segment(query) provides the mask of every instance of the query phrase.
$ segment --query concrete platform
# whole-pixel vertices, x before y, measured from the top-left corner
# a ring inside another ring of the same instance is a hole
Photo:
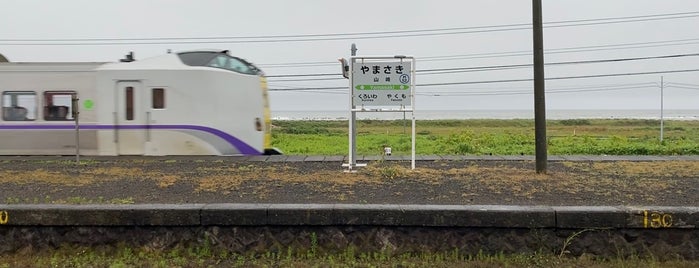
[[[122,205],[0,205],[0,227],[5,226],[266,226],[394,226],[524,228],[623,228],[658,229],[662,228],[699,229],[699,207],[654,207],[568,206],[432,205],[378,204],[232,204],[156,204]]]

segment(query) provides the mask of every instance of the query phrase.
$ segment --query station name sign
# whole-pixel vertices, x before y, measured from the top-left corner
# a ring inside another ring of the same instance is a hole
[[[352,70],[352,93],[354,106],[397,106],[404,107],[411,106],[411,61],[385,62],[363,62],[359,61],[353,63]]]

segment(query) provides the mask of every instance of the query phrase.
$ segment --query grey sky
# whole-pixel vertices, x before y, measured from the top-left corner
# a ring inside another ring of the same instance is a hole
[[[256,43],[207,43],[183,44],[180,39],[168,44],[48,45],[48,39],[113,39],[136,38],[276,36],[422,30],[520,24],[531,24],[531,0],[412,1],[398,0],[376,1],[360,0],[348,1],[312,0],[297,1],[279,0],[238,1],[214,0],[183,1],[167,0],[76,1],[0,0],[3,14],[0,18],[0,52],[12,61],[116,61],[129,51],[134,51],[137,59],[165,53],[169,48],[175,51],[202,48],[230,49],[233,54],[259,64],[268,75],[339,73],[339,65],[332,64],[338,57],[348,57],[350,44],[357,43],[360,55],[411,55],[417,57],[417,70],[523,64],[532,63],[530,55],[510,56],[490,55],[494,53],[532,51],[531,29],[483,32],[394,38],[283,42],[286,38],[272,38],[280,42]],[[699,12],[683,18],[652,20],[643,17],[634,22],[616,23],[596,20],[594,25],[551,24],[544,30],[546,62],[567,62],[699,53]],[[661,74],[547,81],[547,109],[657,109],[660,105],[659,83]],[[418,87],[417,109],[533,109],[532,82],[517,82]],[[543,2],[544,22],[552,22],[698,12],[699,0],[559,0]],[[699,69],[699,56],[688,56],[679,58],[639,60],[627,62],[546,66],[546,77],[561,77],[692,69]],[[272,92],[272,110],[346,109],[348,101],[344,90]],[[669,84],[665,91],[665,107],[669,109],[699,109],[699,72],[662,74],[666,82],[690,85]],[[439,74],[418,74],[415,79],[418,84],[526,79],[532,77],[530,67],[508,70]],[[287,81],[301,78],[270,78],[270,89],[339,87],[348,85],[346,80],[325,80]],[[322,63],[307,68],[296,65],[279,67],[271,64],[304,63]],[[439,60],[434,57],[465,55],[464,59]],[[559,49],[580,47],[593,51],[577,52]],[[7,41],[11,39],[29,39],[25,41]],[[86,41],[68,41],[73,44]],[[324,76],[311,78],[337,78]],[[616,47],[621,44],[637,44]]]

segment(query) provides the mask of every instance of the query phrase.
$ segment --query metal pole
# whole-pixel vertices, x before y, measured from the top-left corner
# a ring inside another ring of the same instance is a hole
[[[411,146],[412,150],[411,155],[411,169],[415,170],[416,158],[416,122],[414,112],[415,114],[415,101],[416,87],[415,78],[416,62],[414,58],[412,58],[411,75],[411,90],[412,88],[411,97],[411,105],[412,127],[412,133]]]
[[[350,105],[349,136],[349,163],[348,170],[351,172],[356,165],[356,114],[352,93],[353,91],[352,87],[354,86],[352,80],[352,70],[349,70],[350,80],[349,97]],[[351,56],[356,56],[357,48],[354,42],[351,46]],[[354,64],[354,59],[351,59],[351,66],[355,65]]]
[[[542,12],[542,0],[533,0],[533,40],[534,82],[535,126],[536,165],[536,172],[545,174],[547,171],[547,152],[546,129],[545,87],[544,62]]]
[[[79,143],[80,145],[79,132],[80,129],[79,124],[79,111],[78,107],[79,103],[79,99],[77,98],[74,94],[71,100],[71,103],[73,111],[73,117],[75,121],[75,143],[76,153],[75,151],[76,157],[76,164],[80,164],[80,148]]]
[[[664,130],[664,81],[663,76],[661,76],[660,87],[660,91],[661,95],[660,100],[660,140],[661,144],[663,142]]]

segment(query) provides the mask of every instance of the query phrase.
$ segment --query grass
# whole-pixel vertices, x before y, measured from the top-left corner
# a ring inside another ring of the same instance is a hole
[[[549,154],[562,155],[584,154],[591,155],[688,155],[699,154],[699,121],[665,121],[663,142],[659,141],[659,120],[598,119],[575,119],[547,121],[547,141]],[[420,155],[460,155],[464,154],[483,155],[487,154],[508,155],[533,155],[535,151],[534,134],[534,121],[525,119],[497,120],[473,119],[475,120],[437,120],[417,121],[416,126],[416,153]],[[274,121],[273,146],[291,155],[345,155],[348,150],[348,127],[346,121]],[[394,155],[409,155],[411,148],[411,136],[410,123],[406,128],[404,120],[383,121],[379,120],[359,120],[357,128],[357,153],[364,155],[379,155],[383,153],[383,145],[391,146]]]
[[[403,166],[380,162],[365,168],[354,174],[325,171],[305,173],[283,165],[230,164],[199,168],[196,179],[134,167],[106,167],[98,161],[82,162],[79,174],[57,171],[61,163],[36,163],[38,169],[31,171],[0,170],[0,183],[41,183],[49,185],[77,187],[106,181],[142,178],[156,181],[159,187],[166,188],[185,180],[194,182],[198,192],[232,192],[245,181],[263,178],[274,181],[313,183],[322,178],[338,185],[351,185],[357,183],[381,183],[412,176],[427,180],[445,175],[458,180],[475,180],[493,192],[511,190],[513,195],[530,196],[542,191],[576,194],[583,189],[594,188],[609,189],[609,194],[616,195],[625,188],[636,188],[638,194],[655,192],[669,187],[668,178],[677,177],[695,178],[699,171],[699,164],[692,161],[632,162],[608,162],[592,163],[562,162],[570,171],[540,175],[529,169],[480,166],[476,164],[462,168],[409,170]],[[543,267],[699,267],[699,261],[675,260],[660,260],[652,256],[634,256],[626,258],[601,259],[585,255],[577,257],[568,256],[566,248],[575,235],[568,238],[558,253],[540,251],[529,254],[463,254],[457,250],[444,252],[418,252],[394,255],[383,252],[362,252],[352,247],[336,253],[325,253],[317,249],[317,241],[308,249],[288,248],[284,251],[242,254],[217,248],[205,242],[199,245],[179,245],[166,249],[123,245],[91,247],[62,246],[56,249],[36,250],[29,249],[0,255],[0,267],[284,267]],[[665,143],[657,142],[658,122],[650,120],[563,120],[549,122],[549,154],[698,154],[699,123],[691,121],[666,122]],[[533,120],[441,120],[418,122],[418,154],[533,154]],[[347,124],[340,121],[277,121],[273,144],[289,154],[345,155],[347,151]],[[359,154],[382,154],[382,144],[391,144],[395,155],[409,155],[410,136],[404,132],[402,121],[359,121]],[[131,197],[112,199],[88,196],[57,199],[47,196],[41,198],[7,197],[5,203],[125,204],[138,202]],[[531,181],[548,181],[543,188],[530,188]],[[601,179],[591,180],[583,174],[594,174]],[[178,165],[177,160],[165,160],[166,165]],[[351,198],[351,193],[343,193],[337,199]],[[73,161],[65,161],[64,166],[71,166]],[[623,180],[618,177],[633,177],[633,180]]]
[[[398,254],[391,254],[387,252],[361,252],[354,248],[348,248],[340,252],[332,253],[319,253],[309,249],[297,249],[289,247],[286,251],[241,254],[213,247],[208,243],[204,242],[199,245],[177,245],[169,249],[156,249],[144,246],[133,248],[123,244],[110,247],[73,247],[65,245],[55,249],[29,253],[20,252],[0,255],[0,268],[11,267],[697,267],[699,261],[679,260],[660,260],[652,256],[633,256],[624,258],[602,259],[585,255],[578,257],[566,257],[540,251],[528,254],[487,254],[482,251],[475,254],[465,254],[456,249],[442,252],[418,252]]]
[[[65,198],[58,199],[54,199],[47,195],[44,199],[36,198],[32,198],[6,197],[3,204],[68,204],[72,205],[95,204],[134,204],[136,200],[132,197],[106,199],[103,197],[90,198],[77,196]]]

